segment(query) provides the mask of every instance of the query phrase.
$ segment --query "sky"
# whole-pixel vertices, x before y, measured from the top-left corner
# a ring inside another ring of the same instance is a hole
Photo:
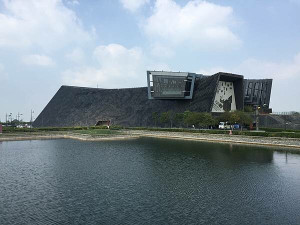
[[[34,110],[35,119],[62,85],[107,88],[139,87],[146,86],[146,70],[160,70],[193,72],[211,75],[217,72],[227,72],[240,74],[247,78],[273,78],[273,83],[270,106],[274,112],[293,111],[300,111],[300,0],[212,0],[208,1],[194,0],[0,0],[0,121],[5,121],[5,115],[11,113],[15,119],[19,112],[23,120],[30,121],[30,111]]]

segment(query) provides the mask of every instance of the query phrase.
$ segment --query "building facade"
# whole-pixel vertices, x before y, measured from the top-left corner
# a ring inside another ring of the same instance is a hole
[[[159,113],[166,112],[171,110],[175,113],[181,113],[187,111],[221,113],[226,111],[243,110],[245,105],[255,106],[259,105],[268,109],[269,107],[271,93],[272,79],[258,80],[247,80],[241,75],[220,72],[211,76],[205,76],[201,74],[177,72],[153,71],[147,71],[147,87],[116,89],[107,89],[89,88],[69,86],[62,86],[50,101],[34,122],[32,126],[39,127],[89,126],[102,124],[107,122],[111,124],[126,126],[154,126],[153,113]]]

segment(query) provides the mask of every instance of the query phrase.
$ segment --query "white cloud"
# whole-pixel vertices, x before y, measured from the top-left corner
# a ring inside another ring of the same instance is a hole
[[[97,62],[97,65],[77,68],[67,70],[62,73],[63,81],[65,84],[70,85],[92,87],[96,87],[97,85],[102,88],[114,88],[135,87],[146,86],[146,70],[170,70],[169,66],[163,63],[157,62],[153,62],[147,58],[140,48],[130,48],[130,49],[118,44],[111,44],[109,45],[102,45],[97,47],[94,51],[93,55]]]
[[[54,61],[49,57],[44,55],[33,54],[31,55],[27,55],[22,58],[22,62],[27,65],[31,65],[44,66],[51,66],[55,65]]]
[[[66,58],[71,61],[77,63],[83,63],[84,61],[85,55],[82,49],[78,48],[76,48],[72,50],[73,51],[65,55]]]
[[[279,80],[286,80],[292,78],[296,78],[296,77],[300,78],[300,53],[299,53],[294,56],[292,60],[286,61],[277,62],[257,60],[258,59],[248,59],[244,61],[239,65],[234,68],[233,71],[243,74],[247,77],[256,78],[273,78]]]
[[[73,5],[79,5],[80,4],[78,0],[68,0],[67,3]]]
[[[266,78],[271,78],[277,80],[287,80],[296,78],[300,78],[300,52],[298,52],[291,60],[279,61],[280,62],[259,60],[254,58],[250,58],[243,61],[235,66],[231,67],[222,66],[209,68],[202,68],[197,71],[197,73],[201,73],[205,75],[210,75],[214,74],[218,72],[226,72],[240,74],[245,76],[245,78],[261,79]]]
[[[120,1],[124,8],[125,8],[133,12],[134,12],[144,5],[150,2],[150,0],[120,0]]]
[[[228,69],[221,67],[211,67],[213,68],[203,69],[203,68],[197,71],[196,73],[206,75],[211,75],[215,74],[219,72],[233,72],[228,70]]]
[[[166,46],[168,45],[164,45],[161,43],[158,42],[154,43],[151,47],[151,54],[156,57],[160,57],[164,58],[165,57],[167,58],[173,56],[175,54],[173,50],[170,48]]]
[[[98,61],[98,65],[93,67],[88,67],[72,70],[67,70],[62,73],[64,82],[69,85],[84,86],[89,86],[96,87],[98,83],[100,87],[104,88],[127,87],[138,86],[145,85],[146,81],[145,77],[146,71],[145,61],[144,56],[140,48],[134,48],[128,49],[121,45],[115,44],[111,44],[106,46],[99,46],[95,49],[94,54],[95,59]]]
[[[188,46],[194,49],[221,49],[239,46],[241,42],[237,36],[232,32],[230,28],[235,22],[233,16],[233,8],[221,6],[204,1],[196,0],[189,1],[186,5],[182,7],[172,0],[157,0],[154,8],[154,12],[146,21],[142,26],[145,32],[150,39],[155,42],[162,42],[166,44],[175,46],[180,45]]]
[[[77,43],[90,40],[92,35],[88,32],[84,30],[79,20],[74,12],[63,5],[62,0],[3,0],[4,3],[2,12],[0,12],[0,47],[38,47],[48,51],[62,47],[71,43]]]

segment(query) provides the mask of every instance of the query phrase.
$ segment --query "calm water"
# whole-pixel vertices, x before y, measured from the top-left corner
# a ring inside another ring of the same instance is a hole
[[[147,224],[300,224],[300,155],[273,151],[269,149],[222,144],[163,140],[147,138],[138,140],[99,142],[83,142],[71,140],[55,140],[8,142],[0,143],[0,224]]]

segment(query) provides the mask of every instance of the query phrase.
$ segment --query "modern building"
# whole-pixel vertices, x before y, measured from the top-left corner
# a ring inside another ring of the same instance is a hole
[[[101,125],[109,123],[117,125],[130,126],[149,126],[154,125],[153,117],[153,113],[159,113],[166,112],[171,110],[176,113],[181,113],[188,110],[190,111],[220,113],[227,111],[243,110],[245,105],[254,106],[261,106],[266,111],[270,111],[269,107],[272,83],[272,79],[252,80],[247,80],[241,75],[220,72],[210,76],[206,76],[201,74],[182,72],[147,71],[147,87],[116,89],[109,89],[89,88],[69,86],[62,86],[47,105],[34,122],[32,126],[39,127],[86,126]]]

